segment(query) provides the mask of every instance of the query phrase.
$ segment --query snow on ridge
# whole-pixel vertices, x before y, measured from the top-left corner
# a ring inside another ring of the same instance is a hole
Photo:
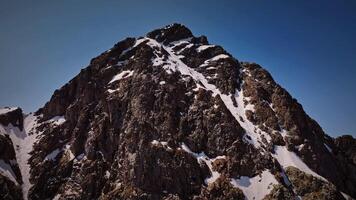
[[[188,146],[186,144],[182,143],[181,148],[188,153],[192,155],[197,159],[198,163],[204,162],[208,167],[211,173],[211,177],[205,179],[205,182],[207,185],[212,183],[216,181],[220,176],[220,173],[214,170],[213,169],[212,164],[215,160],[220,159],[226,159],[226,157],[224,156],[218,156],[214,158],[209,158],[204,152],[198,153],[192,152]]]
[[[205,62],[198,67],[204,67],[208,66],[211,62],[216,61],[223,59],[225,59],[231,57],[225,54],[220,54],[216,56],[214,56],[214,57],[204,61]]]
[[[200,46],[196,49],[198,53],[203,51],[207,49],[215,47],[215,45],[202,45]]]
[[[17,107],[3,107],[5,108],[0,108],[0,116],[2,114],[6,114],[7,113],[15,110],[19,108]]]
[[[130,70],[125,70],[121,72],[113,77],[112,80],[107,84],[110,84],[119,80],[130,77],[131,76],[132,76],[134,71]]]
[[[132,48],[135,48],[136,47],[147,40],[148,39],[144,37],[144,38],[137,39],[135,43]]]
[[[262,199],[271,192],[272,189],[274,184],[278,184],[278,182],[275,178],[274,175],[269,172],[269,170],[264,170],[261,174],[254,177],[249,178],[251,177],[242,176],[238,179],[231,179],[231,184],[235,187],[241,189],[245,196],[247,200],[258,200]]]

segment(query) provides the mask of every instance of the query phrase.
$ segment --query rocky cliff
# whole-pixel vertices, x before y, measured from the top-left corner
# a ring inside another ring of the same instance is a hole
[[[0,165],[0,197],[7,199],[176,199],[341,199],[356,197],[356,182],[355,139],[348,135],[335,139],[325,134],[320,126],[304,112],[303,108],[288,92],[275,82],[269,73],[257,64],[238,61],[220,46],[209,44],[205,36],[195,37],[189,29],[179,24],[173,24],[163,28],[155,30],[140,38],[127,38],[92,60],[89,65],[68,83],[54,92],[52,98],[36,112],[28,115],[18,114],[11,116],[12,111],[4,110],[0,115],[1,132],[0,141],[0,161],[8,165]],[[9,174],[9,167],[14,173]]]

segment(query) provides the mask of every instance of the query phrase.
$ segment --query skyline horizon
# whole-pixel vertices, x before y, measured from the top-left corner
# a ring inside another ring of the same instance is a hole
[[[352,3],[337,3],[328,1],[317,8],[318,2],[297,4],[292,3],[276,4],[261,3],[263,8],[251,6],[241,2],[235,3],[227,2],[223,5],[217,5],[210,1],[199,8],[199,2],[192,2],[190,8],[178,3],[159,1],[152,7],[145,4],[135,6],[134,2],[107,2],[101,5],[94,1],[89,1],[84,6],[77,2],[72,4],[68,1],[62,4],[39,1],[33,4],[23,3],[20,9],[16,1],[0,6],[0,22],[4,28],[0,33],[0,90],[0,107],[11,106],[18,106],[26,112],[34,112],[49,101],[54,91],[60,88],[87,66],[92,58],[109,49],[117,42],[131,36],[137,38],[153,30],[172,23],[179,23],[185,25],[196,35],[205,35],[210,43],[219,45],[240,61],[258,63],[271,74],[274,80],[284,88],[300,103],[307,114],[317,121],[326,133],[334,137],[346,134],[356,137],[356,125],[352,122],[356,117],[356,107],[351,100],[356,97],[355,89],[356,81],[352,78],[356,73],[356,59],[353,55],[356,44],[356,28],[354,24],[356,17],[352,12],[356,5]],[[163,8],[176,7],[170,13]],[[212,16],[208,13],[213,11],[217,11]],[[154,12],[160,7],[161,12]],[[217,13],[223,9],[225,13]],[[114,8],[121,9],[119,13]]]

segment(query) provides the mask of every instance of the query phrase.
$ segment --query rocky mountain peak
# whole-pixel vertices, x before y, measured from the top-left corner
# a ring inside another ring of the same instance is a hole
[[[239,61],[218,45],[209,44],[205,36],[195,37],[185,25],[173,24],[148,33],[145,37],[125,39],[92,60],[89,65],[70,81],[54,93],[50,100],[34,114],[26,116],[23,121],[22,141],[12,137],[8,146],[14,146],[21,173],[23,185],[11,186],[14,190],[21,188],[25,199],[234,199],[293,199],[301,197],[305,199],[343,199],[348,195],[355,197],[356,177],[352,176],[356,170],[351,139],[334,139],[325,134],[319,125],[305,113],[301,105],[290,94],[274,81],[271,75],[258,64]],[[2,124],[4,135],[11,135],[7,124]],[[29,164],[23,164],[25,159]]]
[[[189,38],[194,36],[193,35],[192,32],[185,26],[181,24],[175,23],[173,23],[173,24],[165,26],[165,27],[154,30],[150,32],[146,35],[148,37],[156,40],[165,44],[167,44],[171,42]]]

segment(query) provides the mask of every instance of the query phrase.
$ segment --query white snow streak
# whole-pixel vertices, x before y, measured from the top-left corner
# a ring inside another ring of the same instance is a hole
[[[324,145],[329,152],[332,153],[332,149],[326,144],[324,142]]]
[[[209,48],[215,47],[215,45],[204,45],[200,46],[196,49],[198,53],[199,52],[203,51]]]
[[[121,72],[113,77],[113,79],[108,83],[110,84],[116,81],[120,80],[124,78],[128,78],[128,77],[132,76],[134,71],[126,70],[125,70]]]

